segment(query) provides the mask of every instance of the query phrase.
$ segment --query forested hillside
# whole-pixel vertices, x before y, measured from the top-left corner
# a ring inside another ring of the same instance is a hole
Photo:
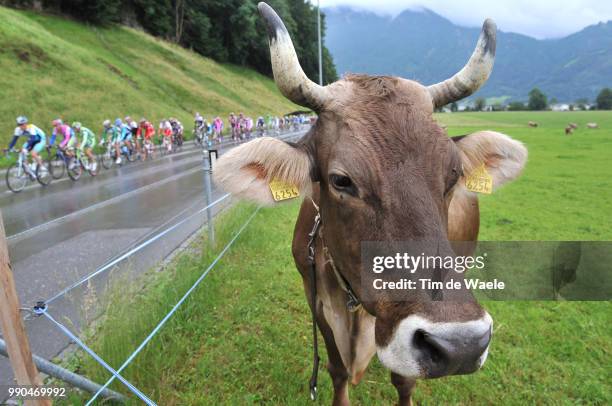
[[[163,40],[157,39],[140,31],[123,27],[97,28],[66,19],[0,7],[0,87],[3,97],[0,107],[0,142],[5,143],[13,133],[15,116],[23,114],[47,131],[52,119],[59,116],[66,120],[77,120],[98,131],[104,118],[123,117],[128,114],[137,119],[144,116],[154,121],[174,115],[185,123],[191,123],[194,113],[198,111],[208,117],[219,114],[226,120],[229,113],[243,111],[249,115],[287,113],[297,108],[280,94],[272,80],[250,69],[216,62]]]
[[[257,11],[257,0],[0,0],[3,5],[72,16],[80,21],[105,26],[116,23],[144,29],[147,33],[181,45],[219,62],[251,67],[264,74],[271,76],[266,31]],[[283,19],[294,41],[297,53],[301,60],[306,74],[313,80],[318,81],[317,13],[315,8],[307,0],[269,0],[268,2]],[[330,54],[326,48],[323,51],[324,80],[332,83],[336,78],[336,71]],[[325,19],[322,15],[324,33]]]

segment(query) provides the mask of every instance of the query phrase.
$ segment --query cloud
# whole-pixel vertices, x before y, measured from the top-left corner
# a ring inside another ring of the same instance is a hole
[[[602,0],[467,0],[460,1],[442,0],[321,0],[321,7],[327,7],[345,5],[368,10],[381,14],[395,15],[408,8],[412,9],[426,7],[459,25],[479,27],[485,18],[490,17],[496,21],[499,29],[508,32],[516,32],[538,38],[555,38],[565,36],[580,30],[586,26],[603,21],[612,20],[612,1]]]

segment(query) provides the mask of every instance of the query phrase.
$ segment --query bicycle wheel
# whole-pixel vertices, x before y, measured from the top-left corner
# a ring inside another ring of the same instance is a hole
[[[110,152],[104,153],[106,154],[101,155],[99,159],[102,166],[106,169],[110,169],[112,166],[113,162],[113,158]]]
[[[25,187],[28,180],[28,175],[20,164],[16,162],[7,170],[6,175],[6,182],[9,189],[15,193],[22,191]]]
[[[52,174],[49,168],[49,162],[45,161],[44,160],[42,165],[38,165],[36,171],[36,177],[38,181],[42,186],[46,186],[50,184],[53,178]]]
[[[74,181],[78,181],[82,173],[82,168],[80,163],[75,157],[71,157],[68,164],[68,169],[67,167],[68,176]]]
[[[127,151],[129,152],[125,154],[128,162],[134,162],[136,158],[136,153],[133,151]]]
[[[56,154],[50,161],[49,164],[49,169],[53,179],[59,179],[63,177],[66,168],[64,167],[66,166],[64,161],[61,156]]]

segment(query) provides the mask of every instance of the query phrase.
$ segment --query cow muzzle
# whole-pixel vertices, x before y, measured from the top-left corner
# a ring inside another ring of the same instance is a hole
[[[408,378],[435,378],[450,375],[468,374],[477,371],[485,363],[492,334],[492,319],[486,311],[482,318],[475,320],[463,322],[432,322],[418,315],[413,315],[404,319],[399,323],[393,336],[387,346],[377,348],[378,357],[384,365],[392,371]]]

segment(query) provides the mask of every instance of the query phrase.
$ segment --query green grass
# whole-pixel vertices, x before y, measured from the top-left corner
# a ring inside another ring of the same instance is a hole
[[[294,267],[290,247],[299,201],[261,210],[224,258],[125,373],[126,378],[162,405],[252,404],[311,405],[307,386],[311,365],[310,318],[300,278]],[[527,143],[531,156],[523,177],[482,200],[482,240],[612,240],[612,188],[610,184],[611,136],[612,113],[540,113],[478,113],[437,116],[440,121],[448,122],[451,135],[481,129],[497,129]],[[451,404],[468,405],[505,404],[571,405],[580,404],[606,405],[612,403],[610,362],[612,342],[612,309],[609,302],[489,302],[483,303],[495,320],[495,334],[487,363],[481,371],[473,375],[418,382],[414,397],[417,403],[427,405]],[[123,286],[111,297],[105,319],[87,340],[112,366],[120,365],[207,266],[218,250],[208,251],[203,236],[193,244],[191,252],[179,256],[171,267],[153,276],[145,290]],[[354,404],[393,404],[397,398],[386,371],[375,357],[361,384],[349,391]],[[250,204],[240,204],[217,220],[218,246],[222,247],[256,208]],[[603,128],[596,131],[581,130],[566,138],[559,129],[566,121],[598,121]],[[78,359],[79,371],[101,383],[109,375],[82,353]],[[331,404],[332,384],[324,368],[326,356],[322,355],[319,404]],[[529,129],[524,124],[528,118],[541,122],[538,129]],[[114,389],[126,392],[122,386],[114,383]],[[72,403],[80,404],[83,399],[75,398]]]
[[[138,119],[143,116],[155,122],[174,115],[185,124],[189,134],[194,113],[198,111],[208,118],[219,115],[225,120],[230,112],[243,112],[250,115],[280,114],[295,110],[296,106],[285,99],[276,88],[272,80],[246,68],[220,64],[170,43],[129,28],[117,27],[105,29],[93,28],[67,19],[0,7],[0,87],[4,96],[0,108],[0,144],[6,144],[12,136],[16,117],[23,114],[44,130],[49,131],[53,118],[62,117],[66,122],[79,121],[96,132],[100,131],[103,119],[129,116]]]

